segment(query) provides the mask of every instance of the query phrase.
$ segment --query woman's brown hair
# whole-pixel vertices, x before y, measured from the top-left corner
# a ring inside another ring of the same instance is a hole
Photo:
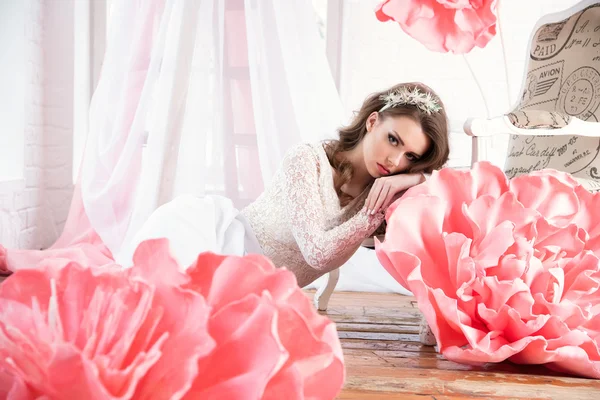
[[[339,139],[330,141],[324,146],[331,165],[336,171],[334,185],[342,204],[347,204],[351,199],[341,191],[341,187],[350,181],[353,172],[351,164],[344,158],[343,153],[351,150],[359,144],[367,133],[366,124],[367,118],[374,112],[378,112],[381,118],[405,116],[413,119],[420,124],[424,132],[431,140],[431,148],[404,173],[415,173],[419,172],[430,173],[434,170],[442,168],[447,161],[449,156],[448,122],[446,112],[440,99],[432,89],[421,83],[414,82],[412,83],[401,83],[383,91],[372,94],[366,98],[361,107],[349,125],[339,129]],[[429,93],[442,109],[429,114],[422,111],[414,105],[397,105],[379,112],[387,102],[380,97],[403,88],[413,91],[417,89],[422,93]]]

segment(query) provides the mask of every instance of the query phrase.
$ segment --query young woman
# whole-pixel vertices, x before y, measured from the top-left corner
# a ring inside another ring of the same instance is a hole
[[[431,89],[421,83],[403,83],[368,97],[350,125],[339,130],[339,140],[298,145],[289,151],[271,184],[259,198],[239,213],[228,200],[217,196],[198,197],[187,196],[179,197],[156,210],[138,234],[134,244],[153,237],[168,237],[175,255],[182,265],[189,265],[200,252],[207,251],[229,254],[263,253],[276,265],[286,267],[295,274],[300,286],[305,286],[324,274],[343,265],[358,248],[383,223],[386,207],[405,190],[424,181],[426,174],[442,167],[448,159],[449,152],[447,116],[441,100]]]

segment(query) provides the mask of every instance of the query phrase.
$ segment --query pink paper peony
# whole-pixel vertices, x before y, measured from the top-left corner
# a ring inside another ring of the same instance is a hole
[[[475,46],[484,48],[496,33],[496,16],[497,0],[385,0],[376,7],[376,18],[383,22],[391,20],[396,21],[406,33],[423,44],[430,50],[440,52],[453,52],[457,54],[469,53]]]
[[[502,171],[488,163],[477,163],[471,171],[442,170],[425,183],[411,189],[388,210],[386,236],[383,243],[376,241],[376,254],[389,273],[416,296],[420,308],[437,339],[440,352],[449,360],[473,364],[509,360],[521,364],[545,364],[555,370],[600,379],[600,193],[589,193],[567,174],[548,170],[517,177],[509,182]]]
[[[216,350],[202,360],[199,375],[186,398],[277,399],[334,399],[341,388],[344,380],[343,354],[335,326],[329,319],[318,314],[308,298],[297,285],[295,275],[286,269],[278,269],[264,256],[249,255],[243,258],[221,256],[205,253],[186,272],[190,279],[182,286],[203,295],[212,309],[209,321],[209,332],[216,342]]]
[[[167,240],[160,239],[143,242],[135,252],[133,268],[125,270],[118,267],[86,268],[72,262],[62,266],[58,260],[37,270],[18,270],[0,286],[0,393],[13,400],[32,399],[44,396],[53,399],[209,399],[224,398],[247,399],[277,399],[334,398],[342,386],[344,371],[341,348],[334,324],[327,318],[319,315],[297,285],[292,273],[284,269],[276,269],[266,258],[257,256],[231,257],[203,254],[184,274],[170,255]]]

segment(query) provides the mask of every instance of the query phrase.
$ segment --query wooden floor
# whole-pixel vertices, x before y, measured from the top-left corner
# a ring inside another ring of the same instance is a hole
[[[324,313],[336,322],[345,357],[347,378],[339,399],[362,399],[377,400],[400,399],[554,399],[567,400],[592,399],[600,400],[600,380],[595,380],[572,377],[557,373],[540,366],[521,366],[509,363],[495,364],[482,367],[473,367],[449,361],[437,353],[433,347],[422,346],[418,340],[418,329],[420,314],[412,297],[389,294],[336,292],[331,299],[329,309]]]

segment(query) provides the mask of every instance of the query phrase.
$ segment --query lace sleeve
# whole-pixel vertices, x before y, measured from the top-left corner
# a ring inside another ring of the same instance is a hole
[[[330,230],[325,230],[325,215],[319,189],[319,160],[309,146],[299,146],[286,157],[283,164],[285,179],[285,191],[286,207],[289,211],[289,221],[293,235],[307,263],[314,268],[323,271],[329,271],[340,266],[336,261],[348,258],[350,251],[354,251],[364,239],[374,232],[384,219],[384,213],[379,213],[372,216],[367,215],[365,206],[344,223]]]

